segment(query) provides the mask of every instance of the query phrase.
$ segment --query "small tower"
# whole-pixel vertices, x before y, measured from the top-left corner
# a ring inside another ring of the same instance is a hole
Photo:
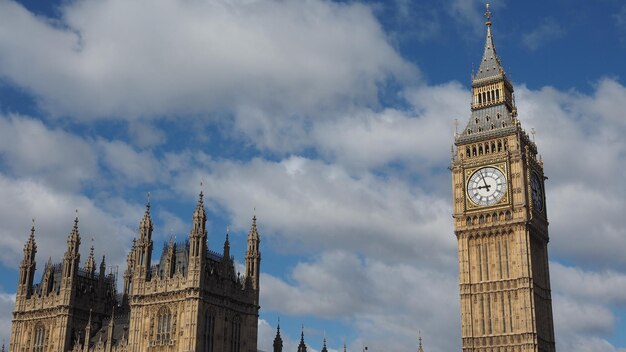
[[[189,254],[188,275],[188,279],[195,283],[196,285],[200,285],[201,273],[206,256],[207,248],[207,240],[206,225],[207,217],[203,202],[203,193],[202,190],[199,194],[196,208],[193,214],[193,222],[191,231],[189,237]]]
[[[247,244],[246,259],[246,277],[252,280],[252,288],[258,291],[259,287],[260,261],[261,261],[260,247],[260,237],[257,229],[256,220],[256,215],[254,215],[252,220],[252,224],[250,230],[248,234]]]
[[[79,266],[80,260],[79,248],[81,241],[78,226],[79,220],[77,215],[74,221],[74,225],[68,237],[67,242],[67,249],[63,259],[63,277],[62,281],[65,283],[64,287],[67,288],[71,282],[77,271]]]
[[[17,296],[16,301],[20,298],[26,298],[30,296],[32,290],[34,275],[36,268],[35,256],[37,251],[37,247],[35,241],[35,233],[34,218],[30,236],[24,246],[24,255],[20,265],[20,274],[18,283]]]
[[[280,334],[280,323],[278,323],[276,336],[275,337],[273,344],[273,351],[276,352],[282,352],[283,343],[282,338]]]
[[[140,223],[139,234],[139,239],[135,245],[135,257],[134,261],[135,269],[134,273],[139,279],[148,281],[150,273],[151,257],[153,245],[153,242],[151,238],[153,230],[153,224],[150,211],[150,195],[148,192],[148,201],[147,201],[145,213]]]
[[[90,248],[90,252],[85,265],[85,270],[89,273],[90,277],[94,277],[95,276],[96,264],[95,265],[94,251],[93,238],[92,240],[92,244]]]

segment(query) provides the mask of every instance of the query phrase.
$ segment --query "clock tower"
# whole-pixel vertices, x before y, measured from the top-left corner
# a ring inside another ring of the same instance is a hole
[[[451,165],[453,189],[454,223],[458,246],[463,351],[493,351],[546,352],[555,350],[547,245],[549,240],[544,188],[543,162],[537,153],[537,147],[522,128],[517,116],[512,84],[505,73],[494,46],[491,29],[491,14],[487,5],[487,33],[483,56],[477,72],[472,74],[472,92],[471,115],[466,127],[455,135],[455,145]]]

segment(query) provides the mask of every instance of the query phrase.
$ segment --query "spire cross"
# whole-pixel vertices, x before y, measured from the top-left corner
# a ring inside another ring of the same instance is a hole
[[[459,135],[458,134],[458,130],[459,122],[458,118],[455,118],[453,124],[454,122],[455,130],[455,136]]]
[[[536,132],[534,128],[532,128],[531,131],[532,138],[532,142],[535,143],[535,136]]]
[[[486,9],[485,16],[487,20],[486,24],[489,28],[490,27],[492,23],[491,22],[491,15],[490,6],[488,2],[486,5]]]

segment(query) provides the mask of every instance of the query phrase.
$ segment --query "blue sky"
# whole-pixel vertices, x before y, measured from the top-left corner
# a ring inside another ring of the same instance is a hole
[[[456,242],[452,231],[449,165],[455,118],[465,124],[469,115],[471,65],[480,61],[485,38],[484,2],[468,0],[418,1],[223,0],[209,1],[124,0],[40,1],[0,0],[0,338],[8,340],[18,264],[32,219],[36,218],[39,269],[49,257],[60,260],[76,209],[80,212],[83,259],[92,239],[98,255],[106,253],[108,263],[123,273],[124,260],[150,191],[155,222],[155,249],[172,236],[185,239],[201,181],[208,200],[210,248],[221,249],[226,227],[231,226],[231,247],[237,259],[242,261],[246,235],[255,207],[262,241],[260,348],[269,350],[279,315],[287,350],[295,350],[302,323],[310,350],[319,350],[325,333],[331,350],[340,349],[345,338],[349,350],[416,350],[419,330],[428,352],[460,350],[460,336]],[[492,1],[494,37],[498,53],[514,83],[521,126],[536,129],[536,139],[549,179],[546,188],[551,241],[549,246],[557,349],[572,351],[626,351],[626,188],[623,182],[626,171],[626,72],[626,5],[621,1]]]

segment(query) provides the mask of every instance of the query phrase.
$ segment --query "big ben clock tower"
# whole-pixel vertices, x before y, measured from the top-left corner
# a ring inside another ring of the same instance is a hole
[[[533,352],[555,351],[547,245],[549,240],[544,188],[543,162],[537,157],[537,147],[522,128],[517,116],[512,85],[504,71],[494,46],[491,30],[491,14],[487,5],[487,34],[483,57],[478,71],[472,74],[472,88],[471,116],[465,128],[455,136],[455,150],[451,165],[453,188],[453,201],[455,232],[458,242],[462,331],[462,348],[464,352],[482,351]]]

